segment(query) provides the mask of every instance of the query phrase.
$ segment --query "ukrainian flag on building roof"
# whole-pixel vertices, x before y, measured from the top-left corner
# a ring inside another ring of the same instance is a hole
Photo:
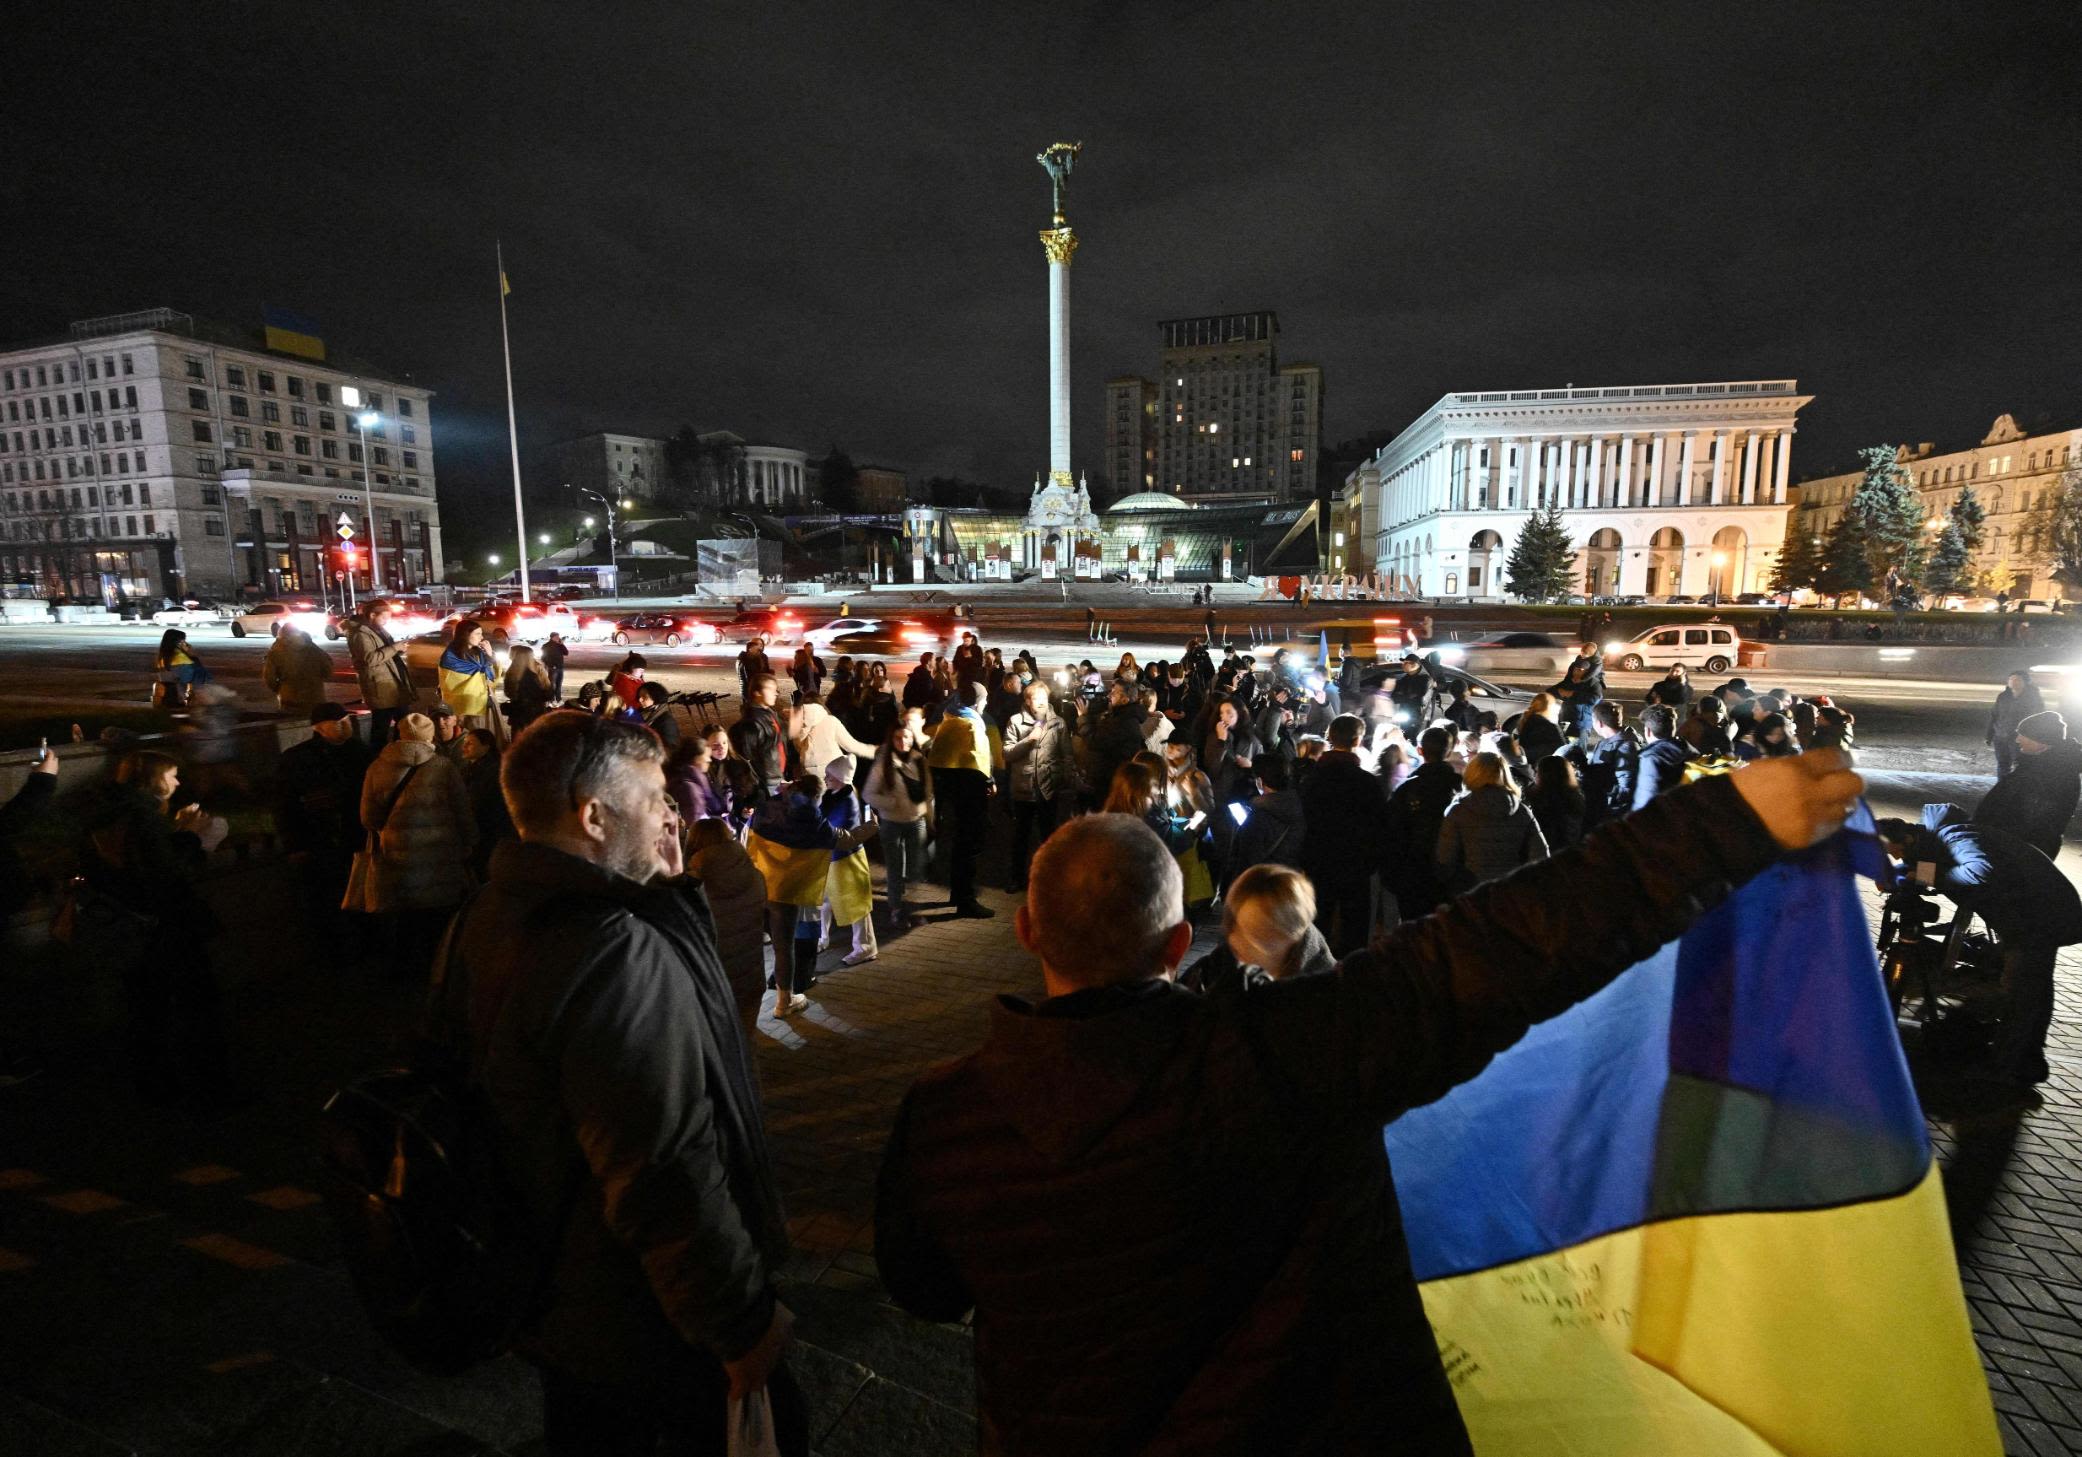
[[[1473,1081],[1387,1129],[1414,1268],[1476,1451],[1486,1457],[1896,1457],[2002,1451],[1958,1276],[1938,1173],[1874,958],[1855,876],[1879,871],[1870,816],[1862,810],[1847,832],[1756,877],[1671,945],[1580,1006],[1532,1031]]]
[[[319,361],[326,359],[325,345],[315,323],[306,317],[288,310],[267,306],[264,310],[265,344],[268,349],[289,353]]]

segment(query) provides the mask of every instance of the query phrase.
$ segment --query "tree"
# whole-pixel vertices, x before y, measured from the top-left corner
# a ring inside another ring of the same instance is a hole
[[[661,484],[661,503],[685,511],[704,503],[704,465],[706,451],[692,425],[682,425],[675,434],[666,440],[664,450],[664,480]]]
[[[1518,533],[1506,565],[1506,590],[1526,602],[1545,602],[1567,595],[1573,583],[1573,563],[1576,555],[1563,524],[1558,502],[1550,502],[1545,510],[1530,517]]]
[[[2051,576],[2065,588],[2082,589],[2082,465],[2064,472],[2058,481],[2044,492],[2027,522],[2028,539],[2037,542],[2036,555],[2045,562]]]
[[[1771,591],[1784,593],[1814,586],[1822,561],[1809,509],[1804,508],[1794,515],[1768,584]]]
[[[1875,581],[1869,535],[1864,517],[1847,508],[1831,529],[1823,550],[1815,581],[1817,590],[1832,597],[1868,593]]]
[[[859,495],[859,472],[849,455],[834,442],[828,448],[819,465],[818,496],[825,505],[841,513],[852,511],[857,507]]]
[[[1945,523],[1925,563],[1922,586],[1933,598],[1940,598],[1961,590],[1968,584],[1970,552],[1958,521],[1954,519]]]
[[[1958,528],[1961,539],[1969,554],[1978,551],[1983,543],[1985,532],[1985,511],[1970,485],[1964,485],[1949,512],[1950,521]]]
[[[1914,583],[1921,570],[1922,509],[1910,473],[1901,463],[1898,446],[1880,446],[1859,452],[1866,463],[1864,474],[1844,512],[1844,519],[1857,518],[1868,565],[1861,585],[1843,590],[1862,590],[1895,576],[1905,582]]]

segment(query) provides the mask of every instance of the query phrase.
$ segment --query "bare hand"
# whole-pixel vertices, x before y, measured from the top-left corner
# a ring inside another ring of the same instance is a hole
[[[85,743],[84,731],[81,725],[73,722],[70,726],[70,735],[73,743]]]
[[[42,759],[33,766],[31,772],[54,776],[59,773],[59,762],[55,752],[46,752]]]
[[[765,1387],[791,1336],[793,1316],[786,1306],[776,1300],[772,1318],[766,1331],[755,1345],[738,1359],[724,1363],[729,1382],[729,1397],[741,1400]]]
[[[675,879],[684,872],[684,857],[681,839],[681,819],[676,805],[668,804],[655,853],[660,863],[661,873],[666,879]]]
[[[1802,849],[1821,842],[1840,829],[1866,787],[1863,779],[1850,768],[1850,756],[1837,748],[1812,749],[1796,756],[1755,759],[1731,776],[1741,797],[1782,849]]]

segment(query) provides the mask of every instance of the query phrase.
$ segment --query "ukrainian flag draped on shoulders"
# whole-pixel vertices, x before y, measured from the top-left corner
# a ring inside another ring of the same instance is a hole
[[[763,876],[768,901],[801,907],[817,907],[824,900],[837,837],[824,817],[818,799],[788,791],[759,805],[749,824],[745,842],[746,851]]]
[[[1845,833],[1756,877],[1661,951],[1570,1012],[1535,1028],[1476,1079],[1386,1130],[1414,1269],[1475,1449],[1486,1457],[1896,1457],[2002,1451],[1957,1272],[1938,1173],[1877,968],[1855,877],[1880,869],[1870,815],[1862,810]]]
[[[457,714],[463,716],[483,715],[490,712],[495,667],[488,657],[470,657],[451,645],[441,655],[438,666],[438,684],[442,701]]]

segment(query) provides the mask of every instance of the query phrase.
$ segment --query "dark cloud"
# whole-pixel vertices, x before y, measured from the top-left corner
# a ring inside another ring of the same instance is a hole
[[[160,304],[242,319],[273,301],[318,317],[334,341],[437,388],[441,475],[460,497],[504,479],[493,239],[514,275],[514,361],[528,438],[601,425],[663,432],[685,421],[1013,484],[1045,456],[1042,144],[1085,140],[1075,179],[1078,456],[1096,465],[1101,381],[1153,367],[1158,317],[1276,307],[1288,353],[1326,367],[1328,437],[1400,425],[1447,389],[1795,375],[1815,394],[1796,460],[1819,469],[1874,438],[1970,438],[1999,410],[2077,420],[2077,199],[2069,174],[2082,143],[2071,65],[2082,30],[2074,5],[1370,6],[1116,4],[87,6],[17,35],[0,143],[0,193],[12,225],[0,303],[11,336],[42,332],[76,317]]]

